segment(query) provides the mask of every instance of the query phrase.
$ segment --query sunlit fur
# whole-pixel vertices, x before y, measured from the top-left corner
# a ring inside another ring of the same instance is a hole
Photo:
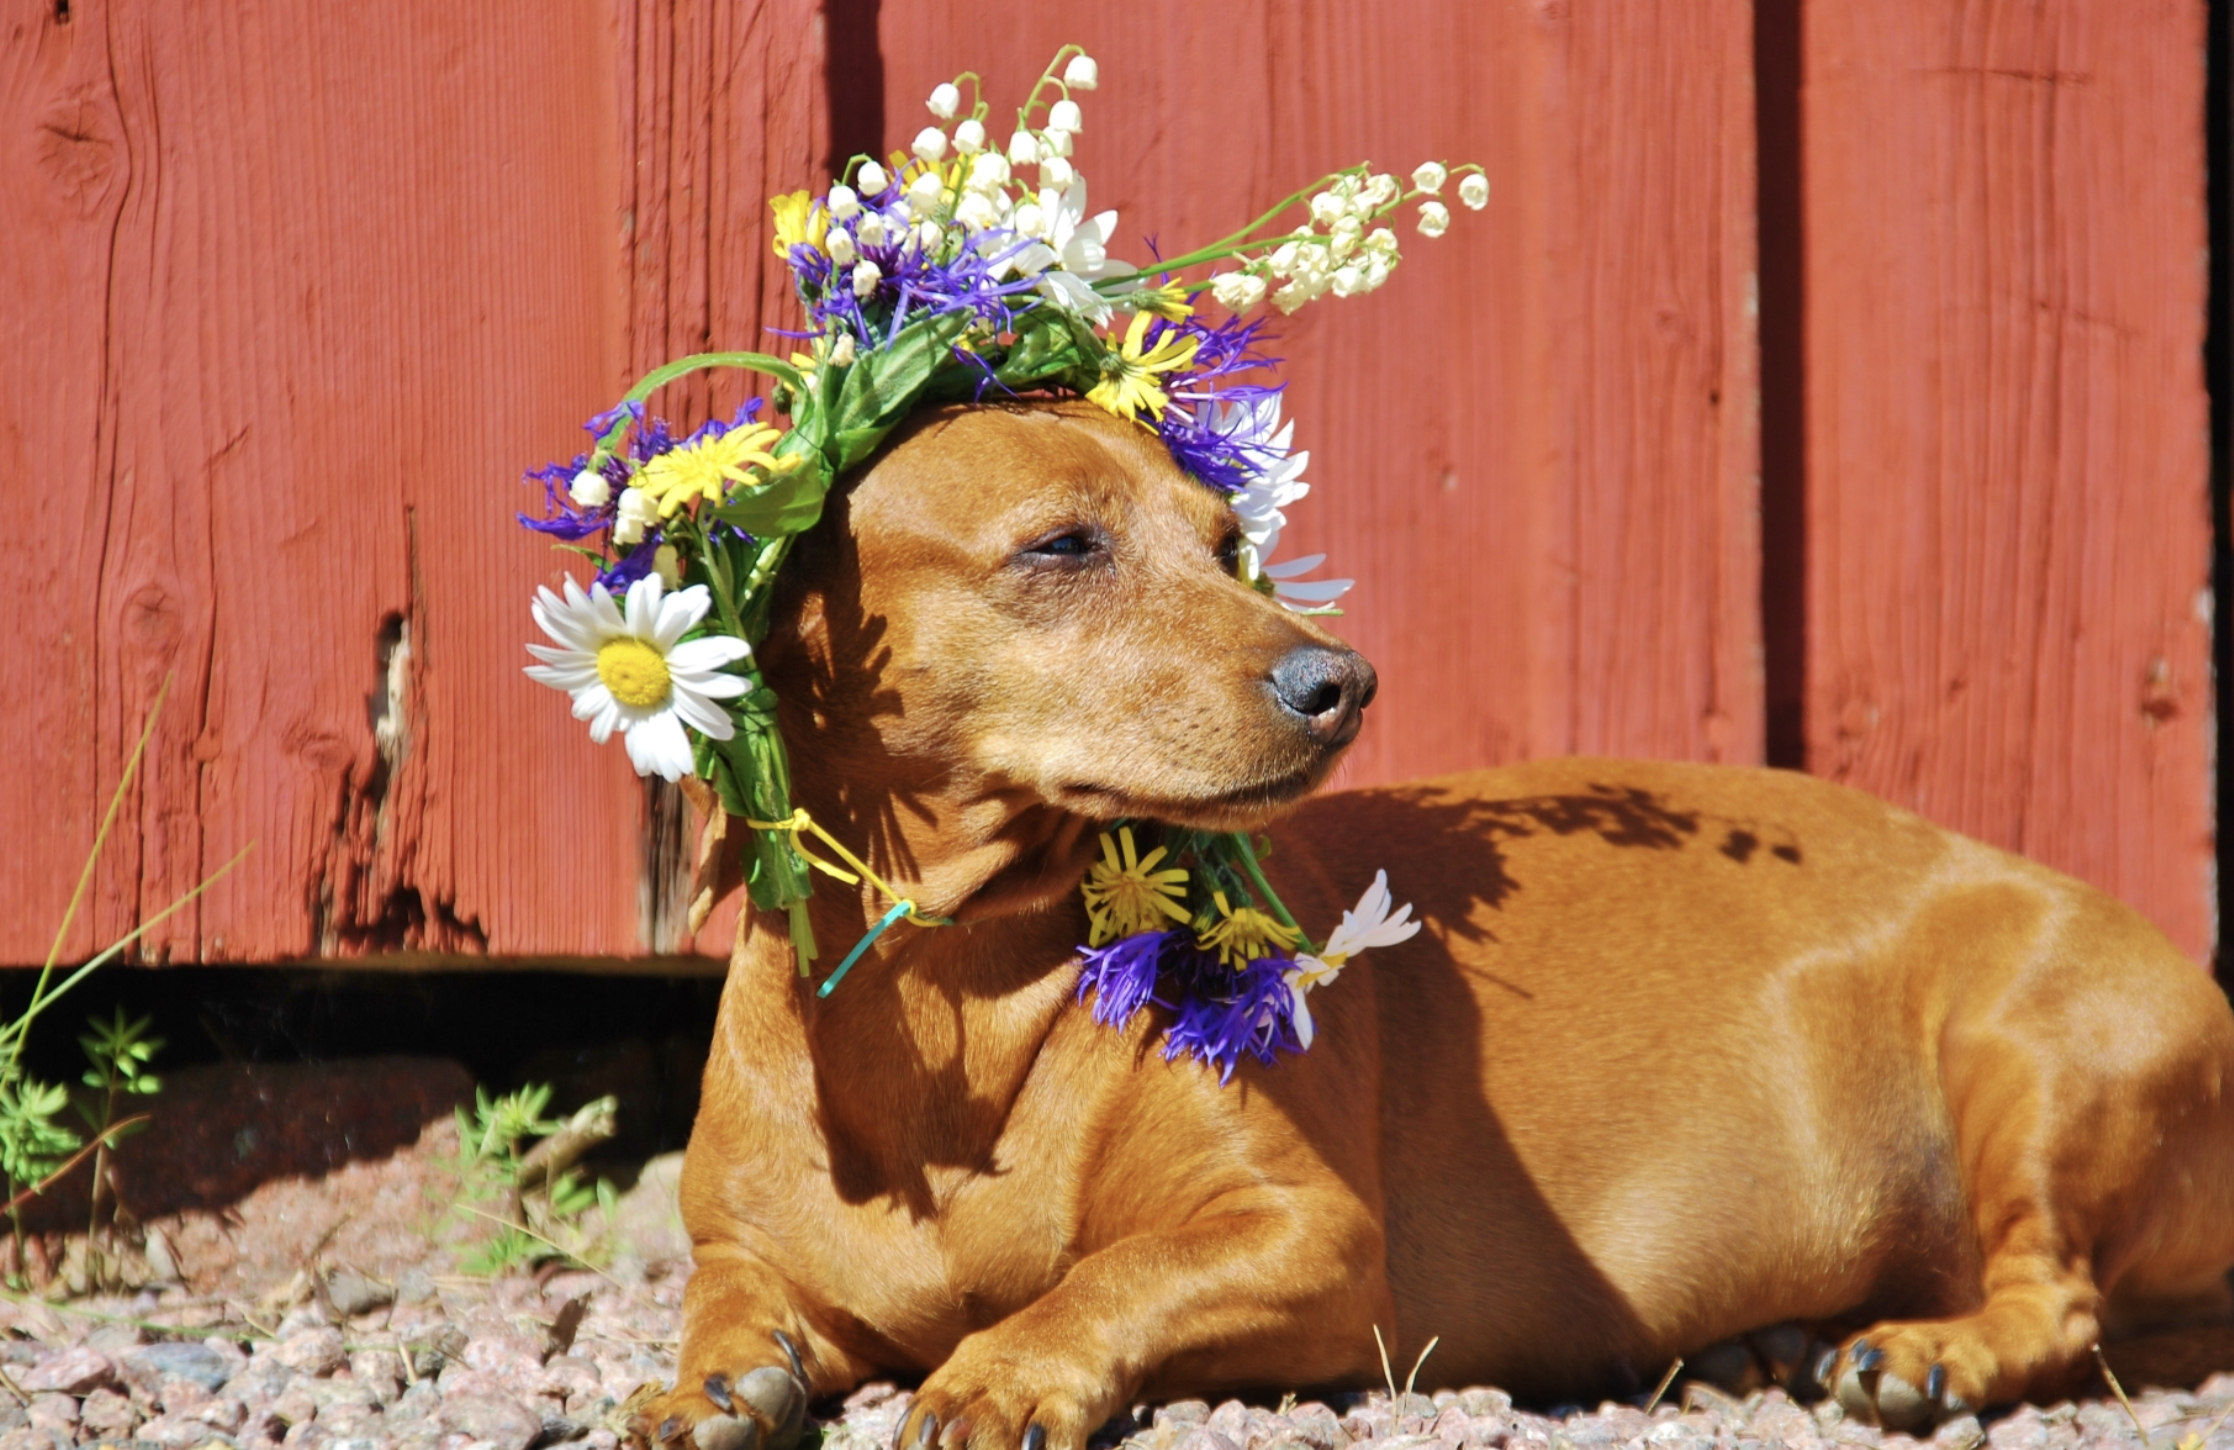
[[[1428,927],[1409,943],[1365,956],[1314,1001],[1318,1044],[1270,1070],[1246,1062],[1232,1082],[1153,1050],[1166,1016],[1145,1012],[1120,1036],[1074,1002],[1080,882],[1101,820],[1138,815],[1219,827],[1262,826],[1324,778],[1339,747],[1314,745],[1276,705],[1266,674],[1283,651],[1326,636],[1233,580],[1220,561],[1232,524],[1219,498],[1181,476],[1146,431],[1078,406],[952,410],[922,419],[842,498],[793,562],[763,659],[782,700],[799,801],[956,928],[895,928],[827,1001],[796,975],[782,920],[748,915],[729,976],[682,1189],[696,1251],[677,1388],[652,1413],[681,1432],[716,1413],[703,1381],[783,1362],[773,1331],[795,1340],[817,1396],[891,1372],[928,1375],[903,1435],[1012,1450],[1034,1422],[1063,1450],[1138,1398],[1378,1382],[1375,1325],[1402,1363],[1440,1334],[1426,1380],[1579,1397],[1652,1382],[1675,1356],[1781,1320],[1868,1340],[1909,1385],[1943,1365],[1949,1394],[1979,1406],[2067,1384],[2104,1331],[2172,1314],[2225,1317],[2234,1242],[2234,1131],[2224,1099],[2234,1028],[2221,992],[2136,915],[2099,892],[1839,787],[1785,772],[1570,759],[1315,799],[1278,822],[1271,875],[1302,921],[1323,933],[1382,867]],[[823,880],[812,910],[826,970],[886,905]],[[1079,567],[1024,564],[1019,551],[1066,529],[1104,547]],[[707,862],[710,895],[735,863],[734,834]]]

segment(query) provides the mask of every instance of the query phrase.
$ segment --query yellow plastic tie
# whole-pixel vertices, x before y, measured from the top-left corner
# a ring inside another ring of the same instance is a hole
[[[756,830],[784,831],[793,834],[794,848],[814,867],[850,885],[857,884],[864,879],[904,910],[902,914],[913,924],[926,927],[950,925],[952,919],[921,914],[910,899],[891,885],[817,822],[804,807],[797,807],[789,818],[776,822],[747,819],[744,824]],[[803,848],[799,840],[801,832],[810,832],[854,869],[850,872],[821,859]]]

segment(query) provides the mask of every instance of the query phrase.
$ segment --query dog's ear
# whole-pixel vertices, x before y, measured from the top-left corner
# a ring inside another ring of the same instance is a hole
[[[685,777],[679,784],[682,792],[703,819],[688,911],[688,929],[694,936],[702,929],[716,905],[741,886],[744,879],[743,856],[749,835],[741,832],[732,836],[727,827],[729,816],[711,785],[695,775]]]

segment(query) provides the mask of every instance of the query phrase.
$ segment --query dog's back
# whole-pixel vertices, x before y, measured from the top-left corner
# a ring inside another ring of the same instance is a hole
[[[2234,1138],[2220,1092],[2234,1055],[2234,1022],[2218,989],[2137,915],[2098,891],[1850,790],[1787,772],[1633,762],[1556,760],[1314,800],[1281,830],[1274,880],[1306,919],[1327,918],[1373,864],[1429,923],[1412,944],[1374,955],[1324,999],[1324,1041],[1341,1041],[1378,1096],[1391,1286],[1408,1340],[1442,1334],[1441,1372],[1560,1394],[1655,1375],[1675,1354],[1777,1321],[1860,1328],[1878,1318],[1976,1316],[1993,1280],[2022,1283],[2048,1316],[2038,1332],[1999,1327],[1989,1375],[2037,1358],[2068,1359],[2062,1337],[2100,1333],[2101,1307],[2059,1267],[2075,1253],[2131,1319],[2167,1309],[2225,1311],[2224,1269],[2234,1258]],[[1934,1342],[1934,1365],[1963,1348]]]

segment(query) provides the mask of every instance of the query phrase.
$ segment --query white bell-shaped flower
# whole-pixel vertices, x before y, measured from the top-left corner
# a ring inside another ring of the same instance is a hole
[[[926,103],[927,109],[940,121],[951,120],[959,109],[960,97],[958,87],[951,83],[941,83],[935,87]]]

